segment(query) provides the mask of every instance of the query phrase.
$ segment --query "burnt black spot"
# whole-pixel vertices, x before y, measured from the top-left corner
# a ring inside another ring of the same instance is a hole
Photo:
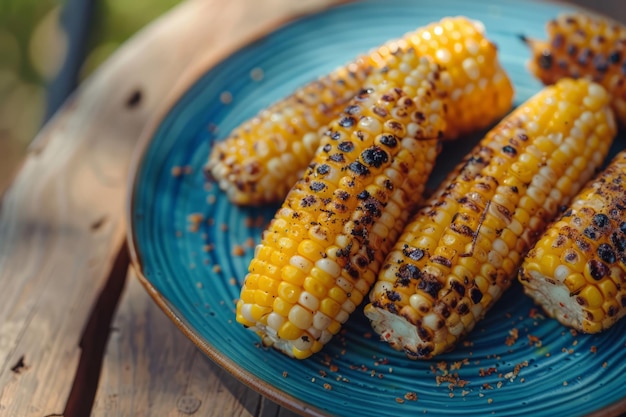
[[[599,245],[597,251],[598,255],[602,261],[603,261],[610,264],[615,262],[616,260],[616,255],[613,249],[609,244],[604,243]]]
[[[345,108],[345,113],[347,113],[349,115],[355,115],[360,113],[360,107],[357,105],[351,105]]]
[[[509,145],[507,145],[502,148],[502,151],[506,154],[510,156],[514,156],[517,154],[517,150],[513,147]]]
[[[464,296],[465,294],[465,286],[460,282],[455,280],[451,280],[450,283],[451,288],[455,291],[461,296]]]
[[[451,265],[451,260],[443,256],[433,256],[429,259],[434,263],[436,263],[446,267],[450,268],[452,264]]]
[[[301,206],[304,207],[309,207],[314,204],[316,203],[317,199],[312,195],[308,195],[302,199],[301,202]]]
[[[368,168],[360,162],[356,161],[349,164],[349,170],[353,172],[358,175],[364,176],[369,175],[370,172]]]
[[[367,212],[368,213],[373,216],[378,217],[382,215],[382,213],[380,209],[380,203],[379,203],[375,201],[369,201],[365,202],[364,207]]]
[[[600,213],[601,214],[596,214],[593,218],[593,222],[597,227],[602,228],[606,227],[610,225],[610,220],[608,216],[604,214]]]
[[[322,164],[318,166],[316,170],[319,175],[325,175],[329,173],[330,171],[330,167],[326,164]]]
[[[342,137],[342,136],[341,132],[335,131],[330,134],[331,139],[336,140],[336,141],[341,139]]]
[[[584,48],[580,53],[578,57],[578,61],[579,65],[584,66],[588,64],[591,59],[593,55],[593,51],[592,50],[588,48]]]
[[[337,190],[336,193],[337,197],[343,201],[347,201],[350,197],[350,194],[347,192],[343,190]]]
[[[362,269],[368,266],[369,262],[368,258],[362,255],[361,256],[357,256],[355,259],[355,263],[356,263],[358,267],[362,268]]]
[[[349,152],[353,150],[354,149],[354,145],[352,142],[348,141],[346,141],[339,143],[338,148],[338,149],[344,152]]]
[[[618,50],[611,52],[608,57],[609,62],[612,64],[616,64],[620,62],[621,60],[621,52]]]
[[[414,261],[418,261],[423,258],[424,254],[424,251],[418,248],[412,247],[409,246],[405,244],[402,250],[403,254],[410,259]]]
[[[483,298],[483,294],[481,290],[480,289],[476,287],[472,287],[470,290],[470,298],[474,304],[478,304],[482,299]]]
[[[325,144],[322,149],[324,152],[329,153],[332,148],[333,147],[329,144]]]
[[[590,239],[595,240],[597,239],[597,229],[594,227],[596,226],[588,226],[590,227],[586,227],[583,231],[583,234]]]
[[[611,236],[611,242],[615,247],[615,249],[619,252],[625,252],[626,250],[626,237],[623,236],[618,234],[617,232],[613,232]]]
[[[317,181],[313,181],[310,185],[309,187],[312,191],[317,192],[324,190],[327,187],[326,184]]]
[[[383,118],[385,118],[389,115],[388,114],[387,110],[381,107],[375,106],[372,109],[373,112],[379,116]]]
[[[355,123],[356,125],[356,120],[354,117],[350,116],[343,116],[339,121],[339,125],[345,128],[347,128],[352,127]]]
[[[574,263],[578,260],[578,256],[576,252],[572,251],[568,252],[567,252],[564,259],[568,262],[570,263]]]
[[[519,135],[517,136],[519,140],[524,141],[528,141],[528,136],[526,134],[520,133],[521,134],[517,134]]]
[[[457,307],[457,311],[459,315],[466,315],[468,312],[469,314],[469,307],[467,303],[462,303]]]
[[[132,108],[136,107],[141,103],[142,99],[142,91],[138,89],[134,91],[133,91],[126,101],[126,107],[128,108]]]
[[[593,65],[596,70],[601,73],[605,73],[609,68],[609,64],[608,62],[603,55],[599,54],[594,57],[593,61]]]
[[[609,317],[614,317],[618,312],[618,310],[614,305],[610,305],[612,306],[609,306],[607,313]]]
[[[362,190],[357,196],[358,199],[361,200],[365,200],[369,198],[370,197],[370,193],[366,190]]]
[[[416,349],[416,353],[418,357],[427,357],[432,353],[433,349],[433,347],[429,346],[420,346]]]
[[[329,156],[329,160],[339,163],[344,163],[345,161],[345,159],[344,154],[340,153],[336,153]]]
[[[574,56],[576,55],[578,50],[577,46],[573,44],[569,44],[566,49],[568,55],[573,57]]]
[[[361,156],[364,162],[370,166],[377,168],[380,168],[383,164],[388,163],[389,157],[386,151],[376,146],[368,148],[361,153]]]
[[[442,289],[442,284],[433,276],[428,274],[424,274],[418,285],[418,289],[419,289],[428,294],[433,298],[437,298],[438,292]]]
[[[593,259],[588,262],[590,274],[595,280],[600,280],[609,274],[609,269],[606,265],[601,262],[597,260]]]
[[[538,60],[538,64],[542,69],[546,69],[546,70],[551,68],[553,63],[553,57],[550,51],[546,50],[539,56]]]
[[[401,295],[397,292],[391,290],[387,290],[386,293],[385,292],[387,298],[391,301],[396,302],[401,300]]]
[[[563,46],[565,38],[563,34],[559,33],[557,33],[554,37],[552,41],[552,47],[556,49],[560,48]]]
[[[380,140],[380,143],[384,145],[392,148],[396,146],[397,146],[398,142],[397,138],[393,135],[382,135],[379,140]]]
[[[516,186],[511,186],[511,188],[510,188],[512,192],[517,194],[519,191],[518,187]]]
[[[619,228],[622,233],[626,234],[626,221],[620,224]]]

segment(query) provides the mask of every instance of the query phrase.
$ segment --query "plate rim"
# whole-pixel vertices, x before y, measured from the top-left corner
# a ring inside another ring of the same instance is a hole
[[[125,203],[126,233],[125,242],[129,252],[133,274],[157,305],[185,336],[195,344],[208,358],[221,367],[237,380],[256,392],[266,397],[277,404],[299,414],[305,412],[307,416],[318,417],[328,417],[332,415],[291,395],[249,372],[242,369],[231,359],[225,356],[196,333],[194,329],[169,301],[143,273],[143,263],[138,251],[133,219],[134,197],[137,185],[136,180],[144,162],[147,150],[162,122],[173,108],[182,100],[187,92],[208,72],[243,49],[251,46],[277,31],[304,18],[314,16],[351,3],[359,3],[359,0],[336,0],[331,3],[327,3],[312,10],[272,19],[254,32],[235,43],[227,49],[210,56],[203,56],[191,62],[188,67],[177,80],[161,104],[149,119],[140,134],[131,159],[127,179],[127,189]],[[586,417],[618,417],[626,408],[626,396],[587,415]],[[589,13],[598,13],[576,4],[567,3],[562,0],[541,0],[556,5]],[[525,0],[531,2],[538,0]]]

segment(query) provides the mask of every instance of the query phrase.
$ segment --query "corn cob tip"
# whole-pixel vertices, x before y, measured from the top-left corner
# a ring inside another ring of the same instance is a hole
[[[564,325],[585,333],[597,333],[609,328],[626,314],[626,150],[615,157],[604,171],[586,185],[560,217],[550,226],[526,257],[518,275],[525,292],[551,316]]]

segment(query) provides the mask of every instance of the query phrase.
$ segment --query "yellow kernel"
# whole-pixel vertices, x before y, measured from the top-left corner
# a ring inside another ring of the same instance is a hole
[[[599,308],[602,304],[604,300],[601,292],[595,286],[591,285],[587,285],[578,295],[584,300],[585,300],[590,309],[594,309]]]
[[[304,281],[304,289],[315,297],[320,299],[324,297],[327,293],[327,289],[324,284],[315,278],[309,275]]]
[[[295,286],[287,282],[284,281],[279,284],[278,290],[278,295],[286,301],[290,303],[295,304],[298,300],[301,292],[301,288]]]
[[[256,290],[250,289],[246,287],[244,287],[241,292],[240,297],[241,300],[246,303],[254,303],[255,294]]]
[[[274,298],[274,296],[273,295],[260,290],[256,290],[254,297],[254,302],[260,306],[264,306],[267,307],[272,306]]]
[[[284,265],[281,270],[281,276],[282,280],[297,286],[302,286],[306,278],[306,274],[301,270],[292,265]]]
[[[282,252],[278,251],[274,251],[271,255],[270,258],[270,262],[274,265],[283,265],[287,263],[290,257],[290,256]]]
[[[274,251],[273,250],[270,246],[260,245],[258,245],[255,251],[255,258],[261,260],[266,260],[270,259],[271,256]]]
[[[330,298],[324,298],[320,305],[320,311],[326,315],[332,318],[336,317],[336,316],[341,310],[341,305],[334,300]]]
[[[328,288],[331,288],[335,283],[336,277],[329,274],[322,269],[315,265],[310,272],[310,276],[314,278]]]
[[[278,336],[282,339],[289,340],[294,340],[301,336],[304,332],[290,321],[286,321],[280,328],[278,332]]]
[[[279,251],[287,255],[290,255],[294,253],[296,249],[296,243],[294,240],[287,237],[281,237],[278,241],[278,247]]]
[[[607,299],[612,299],[616,297],[617,293],[617,288],[613,281],[609,279],[602,279],[604,280],[600,281],[597,285],[600,291],[602,292],[603,296]]]
[[[260,276],[258,282],[258,288],[262,290],[271,294],[277,294],[278,291],[278,287],[280,283],[280,280],[273,279],[267,276]]]
[[[292,352],[295,358],[300,359],[305,359],[309,357],[313,354],[312,350],[309,349],[305,350],[301,350],[295,347],[295,346],[293,347],[292,348]]]
[[[279,297],[276,297],[274,300],[272,307],[273,307],[273,312],[280,314],[282,316],[287,317],[291,308],[292,308],[294,304],[290,303]]]
[[[333,334],[333,335],[338,333],[341,329],[342,326],[340,322],[336,320],[333,320],[327,329],[329,333]]]
[[[313,321],[313,317],[311,312],[307,309],[299,305],[294,305],[288,314],[288,318],[294,325],[300,329],[307,329],[312,326]]]
[[[250,306],[250,313],[252,318],[257,321],[261,321],[263,317],[271,312],[271,307],[267,306],[262,306],[254,304]]]
[[[346,292],[339,287],[334,287],[330,289],[328,293],[330,297],[331,298],[337,302],[341,304],[347,299],[347,297]]]
[[[310,260],[314,260],[318,258],[323,255],[324,251],[321,245],[318,244],[312,240],[308,239],[304,239],[298,246],[298,253],[304,257]]]

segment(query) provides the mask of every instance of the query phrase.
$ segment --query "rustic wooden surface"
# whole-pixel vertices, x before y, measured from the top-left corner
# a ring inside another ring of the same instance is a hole
[[[327,6],[332,0],[309,0],[303,3],[286,0],[189,0],[133,38],[78,90],[35,140],[18,173],[0,203],[0,325],[0,417],[90,416],[99,417],[138,416],[291,416],[295,414],[268,401],[230,376],[208,359],[163,314],[134,277],[127,278],[128,255],[124,245],[124,204],[129,161],[138,137],[186,68],[208,65],[267,28],[294,15]],[[618,18],[626,18],[619,0],[597,4],[609,12],[612,3]]]

